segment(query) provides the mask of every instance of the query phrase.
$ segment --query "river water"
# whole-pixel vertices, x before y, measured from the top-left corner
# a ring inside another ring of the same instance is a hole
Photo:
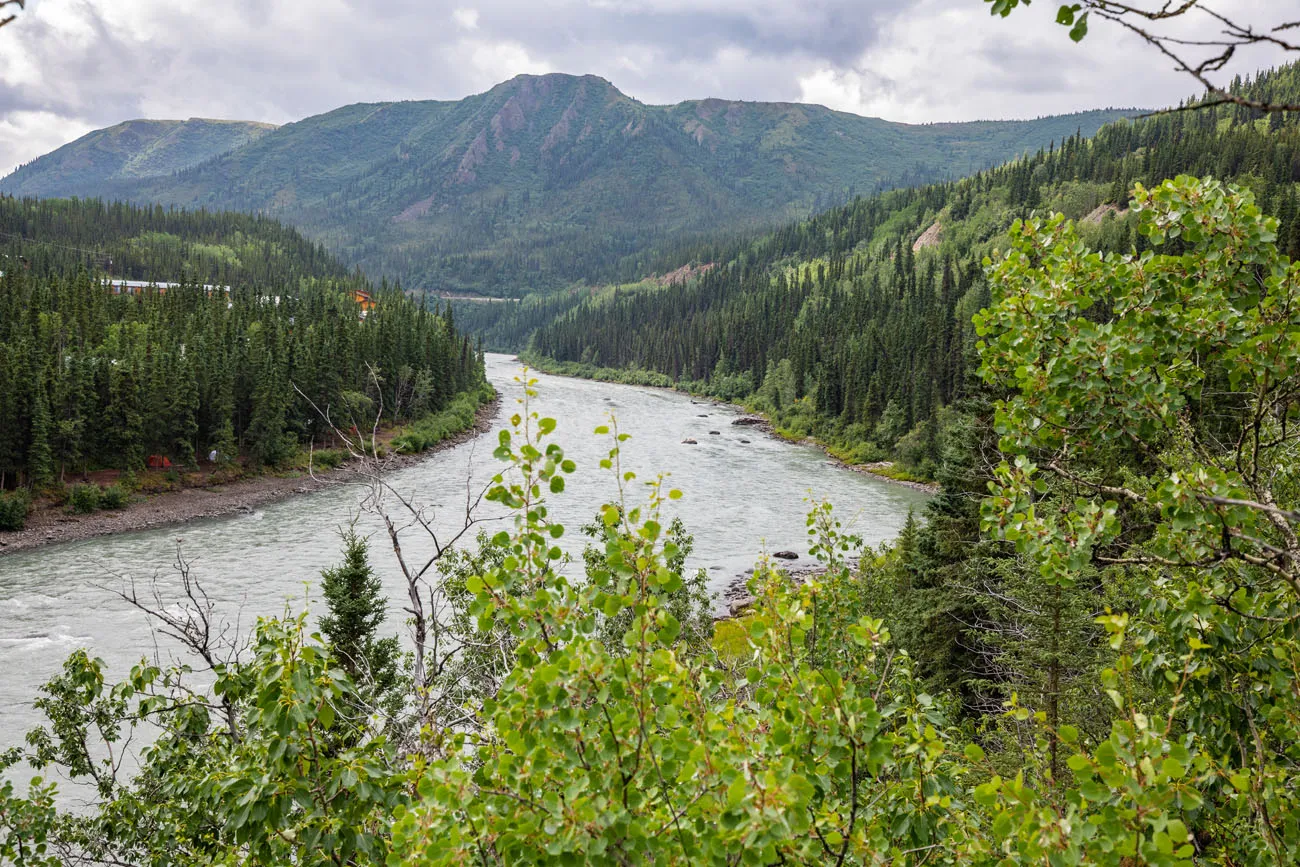
[[[40,721],[30,702],[71,651],[82,646],[107,662],[112,678],[126,673],[143,656],[170,655],[167,638],[155,638],[145,617],[111,592],[131,580],[144,591],[156,577],[163,596],[177,599],[180,589],[172,567],[179,543],[195,574],[228,621],[248,627],[259,615],[275,615],[309,606],[320,611],[319,573],[338,559],[338,529],[355,516],[364,491],[350,484],[267,505],[249,514],[57,545],[0,557],[0,750],[21,743],[22,734]],[[927,495],[836,466],[817,448],[787,443],[732,423],[737,412],[671,392],[536,374],[538,395],[532,408],[559,421],[555,436],[579,466],[563,494],[551,500],[551,513],[569,529],[562,542],[575,555],[583,546],[578,527],[592,518],[601,504],[618,498],[615,478],[597,465],[610,447],[609,439],[592,434],[614,414],[620,430],[633,437],[623,445],[623,464],[641,477],[628,488],[629,502],[645,498],[641,482],[663,472],[685,496],[670,505],[696,539],[690,568],[708,568],[712,587],[719,592],[765,551],[793,550],[808,562],[805,522],[809,496],[830,500],[848,529],[873,545],[896,535],[910,507],[919,507]],[[400,490],[433,509],[436,526],[453,527],[463,514],[467,481],[481,487],[500,467],[492,457],[496,431],[393,474],[391,481]],[[362,513],[357,522],[362,532],[376,533],[371,557],[394,601],[388,624],[397,632],[404,585],[376,518]],[[508,355],[488,355],[488,377],[504,395],[498,429],[518,410],[520,366]]]

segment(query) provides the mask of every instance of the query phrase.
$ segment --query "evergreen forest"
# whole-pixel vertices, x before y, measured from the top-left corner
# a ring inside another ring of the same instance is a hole
[[[0,483],[40,493],[90,469],[143,470],[151,455],[186,468],[216,452],[219,463],[274,467],[294,457],[303,445],[334,443],[334,425],[402,424],[445,410],[462,393],[478,394],[483,386],[482,357],[447,315],[412,301],[396,287],[373,288],[296,232],[264,218],[222,213],[190,213],[93,201],[0,199],[0,244],[6,265],[0,283]],[[109,275],[165,285],[120,292],[103,281]]]

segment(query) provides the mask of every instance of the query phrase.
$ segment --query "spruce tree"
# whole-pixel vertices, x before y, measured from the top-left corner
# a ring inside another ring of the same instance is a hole
[[[29,480],[35,488],[49,487],[55,480],[53,453],[51,447],[52,422],[44,383],[40,383],[35,390],[35,397],[32,417],[28,464]]]
[[[343,535],[343,563],[322,573],[322,586],[329,613],[321,618],[320,626],[340,666],[356,684],[364,707],[378,708],[391,712],[401,699],[397,689],[399,646],[396,637],[380,638],[377,633],[386,616],[386,603],[379,578],[374,572],[368,560],[368,544],[350,527]]]

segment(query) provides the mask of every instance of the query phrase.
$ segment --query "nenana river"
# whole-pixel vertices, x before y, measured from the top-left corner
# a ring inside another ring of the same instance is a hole
[[[338,530],[356,514],[363,491],[350,484],[297,496],[242,515],[52,546],[0,557],[0,750],[21,743],[23,733],[41,721],[30,702],[71,651],[82,646],[105,661],[116,679],[144,656],[171,655],[170,640],[154,636],[144,615],[122,602],[110,590],[132,579],[145,591],[156,576],[165,598],[180,598],[172,567],[179,539],[197,577],[228,619],[247,629],[259,615],[276,615],[308,605],[320,612],[319,573],[339,558]],[[615,415],[620,430],[633,436],[623,447],[623,465],[641,476],[629,489],[632,502],[644,499],[642,482],[662,472],[685,496],[670,506],[696,538],[691,568],[707,568],[716,592],[753,564],[760,551],[794,550],[808,563],[805,521],[809,495],[830,500],[847,527],[873,545],[896,535],[911,507],[921,505],[926,494],[836,466],[817,448],[787,443],[732,423],[737,412],[671,392],[536,374],[538,395],[533,408],[559,421],[555,436],[579,467],[562,495],[551,498],[551,513],[569,529],[562,542],[576,555],[584,538],[577,529],[618,494],[614,476],[597,465],[611,445],[592,431]],[[392,474],[394,486],[434,508],[438,525],[451,526],[463,515],[467,478],[480,486],[497,471],[495,431]],[[403,584],[377,518],[362,514],[358,527],[375,534],[371,556],[394,600],[387,627],[401,630]],[[520,366],[508,355],[490,355],[487,376],[504,394],[499,429],[518,408]],[[580,573],[580,559],[568,568]]]

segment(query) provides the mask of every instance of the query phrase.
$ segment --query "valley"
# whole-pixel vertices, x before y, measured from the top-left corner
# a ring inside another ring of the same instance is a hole
[[[0,181],[0,865],[666,865],[1217,867],[1300,863],[1300,47],[1282,4],[986,1],[892,4],[763,4],[321,5],[308,27],[275,3],[202,24],[180,8],[143,22],[133,8],[0,2],[0,39],[30,37],[0,58],[0,149],[24,163]],[[287,122],[120,118],[223,113]],[[1166,108],[1075,110],[1120,102]]]

